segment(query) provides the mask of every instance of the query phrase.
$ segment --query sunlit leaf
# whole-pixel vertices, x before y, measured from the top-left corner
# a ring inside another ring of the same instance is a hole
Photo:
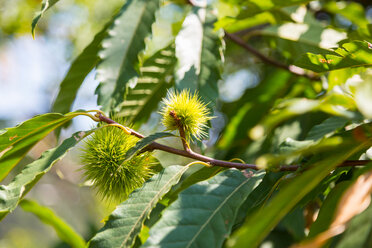
[[[347,82],[347,80],[356,74],[360,73],[364,70],[366,70],[362,67],[351,67],[347,68],[335,70],[330,71],[328,75],[328,91],[332,90],[335,86],[341,86]]]
[[[338,47],[337,43],[347,37],[345,32],[336,31],[335,29],[327,28],[319,23],[293,23],[291,22],[280,25],[273,25],[255,33],[275,42],[274,49],[277,49],[283,53],[285,57],[289,58],[291,61],[295,61],[297,58],[306,53],[325,54],[329,54],[338,55],[332,51],[328,49]]]
[[[178,36],[176,42],[176,53],[179,60],[179,69],[177,73],[178,79],[176,82],[176,88],[180,89],[189,89],[192,91],[198,91],[198,93],[205,103],[208,103],[208,107],[213,107],[218,96],[218,90],[217,83],[220,78],[220,72],[223,60],[222,52],[224,47],[223,41],[219,32],[214,31],[214,23],[217,19],[212,13],[210,9],[199,8],[195,8],[191,14],[186,18],[183,27]]]
[[[317,72],[324,72],[343,68],[363,66],[372,66],[372,47],[371,43],[364,41],[354,41],[352,42],[343,44],[342,47],[336,49],[335,51],[338,55],[330,54],[318,54],[308,53],[295,62],[295,65],[307,69]]]
[[[139,74],[135,71],[135,66],[138,61],[138,54],[142,51],[145,46],[145,37],[151,32],[151,25],[155,19],[155,12],[159,7],[159,0],[128,0],[121,10],[119,15],[115,19],[113,25],[108,31],[108,37],[103,40],[102,45],[103,49],[98,53],[101,60],[97,67],[97,79],[100,83],[96,91],[98,98],[97,103],[101,105],[104,111],[116,108],[123,100],[129,86],[128,82]]]
[[[12,128],[6,129],[6,132],[2,133],[0,137],[0,181],[3,180],[12,169],[27,153],[34,145],[52,131],[79,115],[79,112],[73,112],[65,115],[54,113],[50,113],[37,116],[20,124],[17,126]]]
[[[166,96],[167,89],[174,85],[173,75],[176,62],[174,45],[173,43],[168,46],[160,50],[146,60],[145,61],[140,69],[140,76],[138,79],[134,88],[129,88],[124,101],[120,106],[120,111],[118,115],[126,118],[131,122],[137,125],[139,122],[146,121],[150,115],[152,111],[156,110],[161,99]]]

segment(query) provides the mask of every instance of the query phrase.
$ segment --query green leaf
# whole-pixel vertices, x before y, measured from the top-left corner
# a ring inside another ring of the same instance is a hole
[[[125,156],[125,161],[130,160],[136,153],[140,151],[148,145],[152,143],[154,141],[160,138],[170,137],[173,136],[173,137],[176,136],[170,133],[162,132],[160,133],[156,133],[141,139],[136,144],[136,145],[128,150]]]
[[[26,121],[15,127],[7,129],[6,132],[2,133],[0,137],[0,181],[4,179],[7,175],[14,167],[27,153],[34,145],[52,131],[66,123],[79,114],[79,112],[73,112],[65,115],[54,113],[50,113],[33,117],[33,118]]]
[[[270,26],[260,31],[257,31],[257,35],[263,36],[270,41],[274,41],[275,46],[274,49],[280,50],[284,56],[293,62],[302,55],[306,53],[329,54],[337,55],[337,53],[333,53],[329,48],[338,47],[337,42],[338,42],[346,38],[346,33],[340,32],[330,28],[325,27],[319,23],[293,23],[291,22],[280,25],[276,25]]]
[[[31,30],[33,38],[35,37],[35,29],[37,24],[39,20],[45,12],[59,1],[60,0],[43,0],[41,8],[41,11],[37,12],[32,22],[32,26],[31,24],[32,30]]]
[[[140,69],[141,74],[134,88],[129,88],[124,101],[120,106],[121,110],[117,115],[127,118],[129,122],[137,124],[140,122],[146,121],[150,115],[157,107],[161,99],[166,95],[167,89],[173,86],[173,75],[176,62],[174,43],[170,44],[170,45],[160,50],[143,62],[143,65]]]
[[[160,199],[170,190],[173,185],[177,183],[182,175],[189,168],[186,166],[169,166],[145,183],[143,187],[134,191],[130,194],[129,199],[118,205],[115,211],[110,216],[104,227],[95,235],[89,243],[89,247],[131,247],[140,232],[144,222]]]
[[[231,236],[227,243],[227,247],[257,247],[260,243],[285,215],[290,212],[303,197],[313,189],[339,164],[355,153],[368,148],[371,144],[371,142],[365,142],[359,145],[355,142],[347,142],[337,147],[337,150],[333,150],[328,157],[314,164],[311,168],[299,175],[283,187],[281,189],[265,207],[259,211],[257,211],[248,218],[244,225]]]
[[[69,112],[76,97],[78,91],[81,85],[88,74],[97,64],[99,60],[98,52],[101,47],[101,43],[105,36],[106,36],[108,27],[112,24],[113,20],[110,20],[103,28],[99,33],[97,33],[92,41],[73,62],[70,68],[62,82],[60,83],[60,87],[58,95],[53,104],[52,109],[55,112],[61,113],[65,113]]]
[[[336,70],[330,71],[328,75],[328,92],[332,90],[335,86],[339,86],[345,84],[347,80],[356,74],[358,74],[365,70],[365,68],[361,67],[358,67],[354,68],[347,68]]]
[[[358,215],[353,218],[348,224],[347,229],[342,235],[339,241],[335,247],[340,248],[346,248],[353,247],[357,248],[370,247],[372,246],[372,204],[367,209]]]
[[[163,198],[157,205],[151,213],[147,220],[144,223],[147,228],[142,230],[141,233],[146,233],[145,238],[141,238],[142,243],[145,243],[148,237],[148,233],[151,228],[161,217],[161,212],[168,206],[178,198],[179,193],[192,185],[197,183],[208,179],[212,177],[218,173],[226,169],[221,167],[216,166],[212,167],[207,167],[201,164],[193,164],[182,176],[178,183],[172,187],[172,188]]]
[[[192,92],[197,91],[202,100],[211,108],[213,107],[218,96],[218,89],[217,82],[221,77],[220,72],[223,61],[223,57],[222,53],[224,48],[224,44],[218,32],[214,31],[214,24],[217,18],[212,14],[212,10],[201,8],[194,8],[193,12],[187,17],[178,37],[176,42],[177,50],[177,54],[179,61],[180,67],[177,73],[180,76],[176,82],[176,88],[180,90],[185,89],[190,89]],[[193,46],[193,49],[189,50],[189,46]]]
[[[103,40],[102,44],[103,48],[99,53],[101,60],[97,67],[97,79],[100,83],[96,91],[98,97],[97,101],[104,111],[116,108],[123,100],[127,90],[129,80],[138,76],[134,66],[138,61],[138,54],[145,46],[145,39],[151,30],[151,26],[155,19],[155,12],[159,7],[159,0],[128,0],[121,10],[120,14],[115,18],[113,26],[108,31],[109,36]]]
[[[39,205],[37,202],[25,199],[20,202],[20,206],[21,206],[23,210],[31,213],[35,215],[44,223],[53,227],[60,239],[67,243],[72,247],[77,248],[82,248],[87,246],[83,238],[70,226],[62,219],[54,213],[51,209],[44,206]]]
[[[243,173],[237,170],[227,170],[206,181],[201,182],[192,186],[180,193],[178,198],[171,206],[164,210],[162,218],[154,225],[150,231],[150,236],[143,247],[178,247],[182,248],[189,247],[221,247],[226,237],[230,234],[238,209],[246,198],[261,181],[265,173],[264,171],[250,171],[251,175],[244,176]]]
[[[290,16],[286,13],[280,10],[274,10],[269,12],[264,12],[254,15],[254,17],[250,17],[243,19],[237,19],[229,15],[218,20],[215,25],[215,28],[221,28],[230,33],[234,33],[246,29],[261,25],[272,24],[277,24],[281,23],[285,21],[289,22],[293,21]]]
[[[288,81],[291,76],[288,72],[281,70],[274,70],[272,73],[268,74],[262,82],[252,89],[248,89],[235,106],[237,111],[231,118],[221,139],[218,145],[222,149],[226,149],[235,144],[239,146],[242,139],[248,138],[248,131],[260,122],[264,116],[268,115],[269,110],[272,108],[277,98],[281,97],[288,86]],[[231,111],[230,107],[226,107],[226,111]]]
[[[343,1],[339,2],[329,1],[325,3],[323,7],[327,12],[341,15],[349,20],[361,28],[366,28],[369,23],[368,19],[366,17],[365,10],[362,5],[356,2],[347,2]]]
[[[355,100],[349,95],[345,94],[341,94],[337,92],[331,92],[328,94],[322,96],[315,100],[314,99],[300,98],[293,98],[283,101],[277,105],[278,108],[265,118],[262,122],[262,124],[266,132],[268,132],[280,123],[293,117],[305,114],[305,113],[321,111],[330,114],[330,115],[341,116],[348,119],[352,119],[359,120],[359,114],[355,112],[356,108]]]
[[[17,206],[21,200],[38,181],[44,174],[50,170],[53,165],[57,162],[73,147],[82,139],[95,130],[92,130],[86,133],[84,132],[77,132],[69,138],[63,141],[61,145],[55,148],[49,150],[43,153],[41,157],[25,167],[13,180],[9,185],[0,185],[0,220],[4,218],[8,213],[13,211]]]
[[[323,232],[326,231],[332,222],[340,200],[343,195],[349,186],[351,185],[352,181],[344,181],[337,184],[327,196],[326,200],[325,200],[320,209],[316,220],[311,226],[310,231],[308,237],[310,239]]]
[[[368,66],[372,66],[372,47],[371,43],[364,41],[354,41],[352,42],[343,44],[342,47],[336,49],[335,51],[338,55],[330,54],[318,54],[308,53],[300,57],[300,59],[295,62],[295,65],[307,69],[317,72],[325,72],[338,69],[351,67]]]
[[[344,127],[348,121],[346,118],[335,116],[334,116],[327,119],[321,123],[317,125],[314,126],[309,132],[306,138],[306,140],[312,140],[316,141],[325,137],[328,137],[335,133],[338,130]]]
[[[199,164],[201,165],[195,164],[183,175],[183,176],[178,184],[174,186],[170,192],[165,196],[172,202],[177,199],[179,193],[192,185],[196,184],[197,183],[208,179],[214,176],[220,172],[226,169],[221,167],[216,166],[210,167],[206,167],[205,165]]]
[[[286,173],[284,172],[267,172],[262,181],[252,192],[247,198],[242,205],[239,210],[233,227],[233,231],[244,223],[245,218],[260,207],[265,204],[265,203],[271,196],[278,186],[284,177]]]
[[[359,83],[355,88],[355,93],[354,95],[357,106],[359,110],[366,118],[371,119],[372,117],[372,107],[371,109],[372,101],[372,73],[370,74],[365,76],[364,81]]]
[[[309,0],[268,0],[264,1],[260,0],[244,0],[242,4],[242,8],[238,16],[236,17],[239,19],[250,17],[262,12],[281,8],[296,5],[305,4],[311,1]]]

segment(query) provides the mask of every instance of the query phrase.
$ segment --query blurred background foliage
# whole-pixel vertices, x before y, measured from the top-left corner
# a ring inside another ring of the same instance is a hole
[[[372,117],[369,106],[370,101],[355,101],[347,96],[361,94],[362,89],[358,89],[356,81],[372,82],[370,72],[364,68],[341,68],[328,72],[317,79],[299,76],[266,63],[249,53],[245,53],[237,44],[225,38],[224,69],[218,84],[218,98],[214,107],[215,118],[211,121],[210,138],[199,146],[202,151],[220,159],[241,158],[248,163],[254,163],[258,157],[300,146],[296,141],[309,140],[309,131],[332,115],[342,116],[334,122],[342,127],[350,120],[357,122]],[[0,0],[0,129],[14,125],[37,114],[49,112],[58,92],[57,88],[70,64],[119,9],[125,0],[65,0],[59,2],[44,14],[37,26],[35,41],[31,35],[31,22],[41,5],[41,0]],[[322,66],[307,68],[309,59],[300,57],[305,53],[330,53],[330,49],[353,40],[372,40],[372,5],[366,1],[307,1],[305,5],[294,5],[280,8],[254,9],[254,1],[232,0],[208,1],[217,11],[217,20],[214,24],[215,30],[222,28],[239,36],[262,54],[285,65],[292,64],[318,72],[327,71]],[[107,205],[95,196],[94,192],[82,181],[77,151],[73,151],[37,184],[28,196],[51,208],[88,240],[103,224],[99,222],[112,211],[114,206]],[[0,224],[0,247],[67,247],[49,226],[45,226],[33,215],[18,208]],[[181,1],[172,1],[158,12],[152,39],[147,39],[146,52],[140,57],[144,60],[173,40],[181,29],[188,3]],[[320,197],[306,201],[287,215],[265,240],[267,244],[275,242],[275,247],[285,247],[303,238],[307,220],[300,216],[304,209],[311,212],[310,207],[322,200],[324,189],[316,188],[312,193]],[[85,109],[98,108],[94,91],[98,84],[92,71],[84,81],[72,109]],[[53,134],[43,140],[22,160],[21,165],[27,164],[40,156],[41,152],[55,146],[59,142]],[[142,119],[138,125],[145,134],[164,129],[158,125],[159,115],[154,111],[149,119]],[[90,128],[93,124],[82,117],[61,134],[62,139],[76,131]],[[161,153],[157,156],[164,166],[174,164],[174,158]],[[6,178],[5,183],[22,170],[20,165]],[[288,109],[301,106],[294,111],[271,112],[272,109]],[[339,170],[336,177],[348,177],[347,171]],[[331,94],[340,90],[348,93],[339,97]],[[177,164],[183,164],[190,160],[177,158]],[[272,184],[280,179],[271,174]],[[295,156],[285,161],[289,163],[296,161]],[[370,159],[371,154],[367,152],[363,156]],[[352,77],[359,74],[365,75],[361,77]]]
[[[41,0],[0,0],[0,90],[1,99],[0,116],[0,128],[11,126],[35,115],[50,111],[51,103],[56,96],[58,84],[68,68],[71,60],[75,58],[93,37],[121,6],[124,1],[114,0],[69,0],[57,5],[45,14],[38,24],[35,40],[31,37],[31,24],[32,20],[41,7]],[[29,195],[43,205],[51,207],[71,225],[88,239],[98,229],[100,221],[111,212],[112,207],[106,205],[102,206],[100,199],[95,196],[88,187],[78,185],[83,183],[80,176],[77,152],[72,152],[41,181]],[[14,214],[6,219],[0,227],[0,247],[70,247],[61,241],[51,227],[44,224],[34,215],[19,208]],[[50,135],[34,147],[9,178],[21,171],[24,165],[39,157],[43,151],[55,146],[57,142],[54,135]],[[95,107],[94,88],[97,84],[91,76],[86,87],[90,93],[82,92],[86,97],[82,96],[81,107]],[[68,133],[72,132],[80,126],[91,127],[92,123],[88,121],[78,120]]]

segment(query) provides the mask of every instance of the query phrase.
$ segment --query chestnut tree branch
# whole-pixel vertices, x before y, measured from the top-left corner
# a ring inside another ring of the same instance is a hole
[[[213,166],[218,166],[227,168],[248,169],[258,170],[260,169],[257,165],[253,164],[249,164],[232,162],[214,159],[210,157],[205,156],[195,152],[190,149],[186,150],[182,150],[178,149],[155,142],[153,142],[145,148],[148,151],[159,150],[178,155],[194,159],[205,162]],[[348,160],[337,166],[341,167],[358,166],[365,165],[372,161],[368,160]],[[297,165],[286,165],[278,167],[279,171],[296,171],[301,166]],[[103,122],[110,124],[118,124],[118,123],[100,113],[97,113],[97,117]],[[132,129],[129,129],[132,135],[137,137],[141,139],[145,137],[145,136],[139,133]]]
[[[238,36],[234,34],[229,33],[225,31],[225,37],[226,37],[235,43],[243,48],[250,53],[258,58],[263,62],[288,71],[295,75],[305,77],[311,80],[317,80],[321,79],[317,76],[318,75],[305,73],[303,69],[293,65],[288,66],[270,58],[266,56],[248,44],[242,39]]]

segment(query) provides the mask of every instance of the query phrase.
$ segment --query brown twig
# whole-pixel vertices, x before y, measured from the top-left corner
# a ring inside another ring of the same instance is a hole
[[[205,162],[213,166],[218,166],[227,168],[248,169],[258,170],[260,169],[257,165],[251,164],[239,163],[231,162],[220,160],[215,159],[202,155],[191,150],[182,150],[167,146],[156,142],[152,142],[151,144],[147,146],[147,151],[159,150],[178,155],[194,159]],[[339,167],[360,166],[365,165],[372,161],[368,160],[348,160],[337,166]],[[295,171],[301,167],[298,165],[287,165],[279,167],[279,171]],[[97,116],[101,121],[110,124],[116,124],[118,123],[109,118],[99,113],[98,112]],[[144,138],[144,136],[130,128],[131,134],[139,138]]]
[[[293,65],[288,65],[290,66],[281,63],[266,56],[248,44],[242,39],[238,36],[237,35],[226,32],[225,33],[225,37],[226,37],[246,50],[258,58],[263,62],[288,71],[298,76],[306,77],[307,78],[313,80],[317,80],[321,79],[317,76],[318,75],[305,73],[303,69]]]
[[[269,23],[265,23],[263,24],[258,25],[248,28],[235,32],[234,31],[234,35],[243,36],[251,33],[255,31],[260,30],[269,26],[271,25]]]

